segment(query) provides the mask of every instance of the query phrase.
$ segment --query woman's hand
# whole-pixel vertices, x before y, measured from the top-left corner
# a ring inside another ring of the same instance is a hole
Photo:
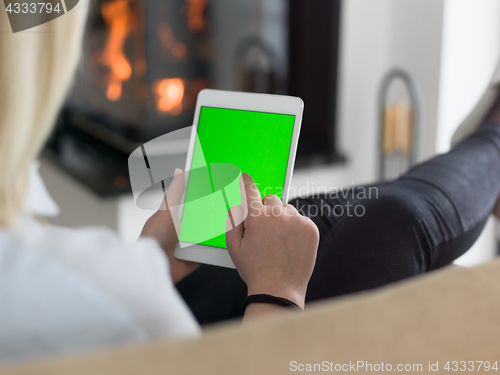
[[[276,195],[267,195],[262,201],[259,191],[251,177],[244,173],[241,183],[246,195],[247,204],[233,207],[228,212],[228,222],[241,223],[228,232],[226,238],[227,246],[232,259],[240,275],[247,285],[248,289],[248,295],[257,294],[268,294],[289,299],[303,308],[305,303],[305,297],[307,286],[315,264],[317,249],[319,241],[319,232],[315,224],[308,218],[300,215],[294,207],[288,204],[284,205]],[[255,305],[262,305],[259,309],[263,311],[273,307],[262,304]],[[257,311],[258,307],[252,304],[247,307]]]
[[[178,208],[180,200],[185,188],[185,180],[183,171],[176,168],[173,180],[167,191],[166,196],[160,209],[146,221],[141,236],[153,237],[157,239],[168,257],[170,265],[170,272],[174,283],[178,282],[191,273],[199,266],[199,263],[190,262],[174,258],[174,252],[178,239],[176,229],[181,227],[178,218]]]

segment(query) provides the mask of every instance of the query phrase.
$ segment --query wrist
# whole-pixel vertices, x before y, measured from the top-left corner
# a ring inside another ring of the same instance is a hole
[[[253,295],[261,294],[265,294],[270,295],[276,297],[280,297],[291,301],[297,305],[302,309],[304,309],[305,301],[305,291],[292,290],[292,288],[260,287],[253,287],[248,286],[248,296]]]
[[[243,322],[244,324],[249,321],[253,320],[255,318],[259,318],[264,316],[268,316],[272,314],[286,312],[291,310],[289,308],[277,305],[262,303],[253,303],[248,305],[245,311],[243,318]]]

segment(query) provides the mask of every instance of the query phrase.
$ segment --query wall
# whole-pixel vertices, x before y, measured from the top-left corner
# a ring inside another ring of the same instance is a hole
[[[436,145],[436,152],[446,152],[449,148],[449,142],[457,126],[471,111],[489,83],[496,67],[500,56],[500,2],[496,0],[446,0],[442,33],[443,47],[441,52],[442,60],[440,70],[439,112]]]
[[[342,3],[342,18],[340,47],[341,53],[339,84],[338,124],[339,130],[340,148],[345,154],[348,160],[347,166],[351,177],[349,183],[361,184],[373,181],[377,178],[378,126],[378,116],[376,99],[379,88],[380,81],[388,66],[390,57],[390,44],[392,9],[392,2],[388,0],[371,1],[355,0],[349,0]]]

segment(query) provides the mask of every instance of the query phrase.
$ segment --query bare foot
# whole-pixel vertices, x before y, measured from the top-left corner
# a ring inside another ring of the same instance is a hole
[[[497,86],[496,87],[497,93],[497,97],[494,102],[488,113],[482,122],[482,123],[491,122],[500,123],[500,85],[499,85]]]
[[[499,94],[484,120],[482,123],[492,122],[500,124],[500,86],[497,86],[497,91]],[[496,203],[492,213],[498,219],[500,219],[500,196],[499,196]]]
[[[492,213],[498,219],[500,219],[500,197],[498,198]]]

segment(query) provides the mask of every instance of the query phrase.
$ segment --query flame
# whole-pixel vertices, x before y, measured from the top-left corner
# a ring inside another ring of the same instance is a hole
[[[113,0],[102,4],[101,11],[104,20],[109,30],[109,34],[107,42],[100,57],[100,63],[110,68],[110,75],[108,79],[107,98],[111,101],[116,101],[121,98],[122,88],[122,82],[128,80],[131,76],[132,72],[132,68],[124,53],[123,48],[125,40],[133,28],[134,15],[129,6],[129,0]]]
[[[117,79],[111,79],[108,84],[107,93],[106,91],[107,98],[111,101],[116,101],[121,97],[122,85],[121,80]]]
[[[172,31],[168,24],[164,23],[159,25],[157,32],[161,44],[167,52],[170,52],[173,56],[177,58],[181,58],[185,56],[187,51],[186,45],[180,42],[177,42],[175,39]]]
[[[168,78],[159,80],[154,83],[154,91],[157,96],[157,108],[159,112],[164,113],[168,113],[174,115],[178,115],[182,111],[183,107],[182,102],[184,95],[185,85],[182,79],[178,78]]]
[[[204,29],[205,25],[205,20],[203,16],[204,11],[207,4],[207,0],[186,0],[187,4],[187,11],[188,29],[193,32],[198,32]]]

